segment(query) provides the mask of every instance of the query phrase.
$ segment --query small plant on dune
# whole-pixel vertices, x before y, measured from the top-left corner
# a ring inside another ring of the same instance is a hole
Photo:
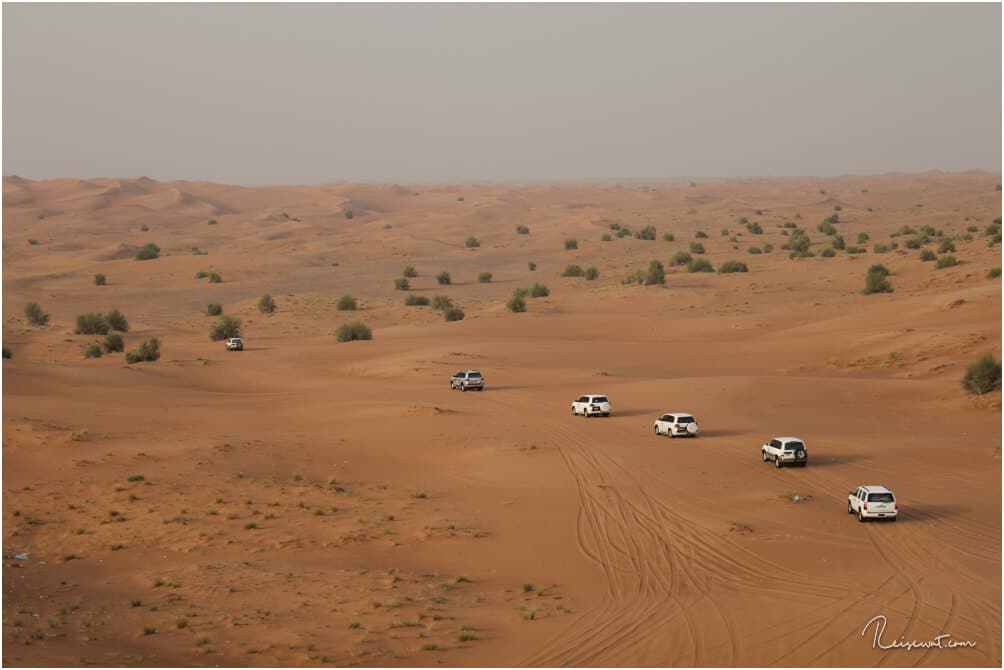
[[[641,240],[655,240],[657,232],[655,226],[648,225],[643,228],[639,231],[635,232],[635,238]]]
[[[261,296],[258,302],[258,307],[259,311],[265,314],[270,314],[275,312],[277,308],[277,304],[270,294],[265,293]]]
[[[695,234],[695,238],[698,239],[707,239],[708,237],[707,233],[699,230]]]
[[[669,266],[685,266],[693,259],[690,253],[680,250],[675,253],[669,262]]]
[[[742,262],[734,260],[722,262],[717,272],[721,274],[732,273],[743,273],[748,272],[748,268],[746,264]]]
[[[987,354],[969,366],[961,382],[964,388],[970,392],[979,395],[990,392],[1001,387],[1002,377],[1002,367],[1000,362],[996,361],[992,355]]]
[[[768,243],[763,245],[763,252],[766,254],[772,252],[774,248],[772,244]]]
[[[879,254],[882,253],[888,253],[890,250],[890,245],[883,243],[876,243],[873,247],[873,253]]]
[[[516,290],[506,303],[506,308],[515,313],[520,312],[526,312],[526,303],[522,294]]]
[[[924,242],[923,238],[916,237],[912,237],[904,242],[904,246],[906,249],[910,249],[914,250],[919,249],[923,246]]]
[[[988,279],[994,279],[1000,277],[1002,270],[1000,266],[992,268],[988,271],[987,276]]]
[[[143,631],[144,635],[151,635],[156,634],[157,630],[157,628],[156,627],[147,625],[148,626],[144,626]]]
[[[562,277],[580,277],[585,275],[584,271],[579,265],[573,264],[568,264],[562,273]]]
[[[936,265],[936,269],[940,269],[954,266],[958,264],[958,260],[954,256],[949,255],[945,256],[942,256],[937,259]]]
[[[28,239],[28,244],[34,246],[39,244],[39,240],[35,239]]]
[[[529,294],[531,298],[545,297],[549,296],[549,288],[545,285],[538,283],[534,283],[532,287],[529,290]]]
[[[350,220],[354,218],[354,212],[351,210],[346,210],[344,213],[344,218],[348,220]]]
[[[451,277],[449,272],[443,271],[437,274],[436,277],[437,283],[440,285],[451,285]]]
[[[117,333],[111,333],[106,336],[103,344],[104,350],[109,353],[124,351],[124,339]]]
[[[524,235],[528,235],[530,231],[530,230],[527,226],[523,225],[517,225],[516,228],[516,232],[519,234]]]
[[[209,275],[209,283],[222,283],[222,275],[216,272],[211,272]]]
[[[394,279],[394,284],[395,290],[407,291],[411,287],[408,279],[404,277]]]
[[[724,237],[725,237],[729,236],[730,232],[728,228],[724,227],[720,229],[720,235]]]
[[[675,237],[673,233],[667,232],[665,233],[664,233],[662,237],[663,241],[667,242],[671,242],[675,241]]]
[[[405,298],[404,304],[407,306],[428,306],[430,302],[428,297],[424,296],[414,295],[410,295]]]
[[[756,246],[752,246],[747,249],[747,250],[749,254],[754,255],[758,255],[762,254],[762,249]]]
[[[109,330],[109,325],[102,314],[98,313],[87,313],[76,316],[76,326],[74,332],[77,334],[95,334],[106,335]]]
[[[689,246],[691,254],[705,254],[705,249],[702,243],[696,242],[691,242]]]
[[[833,258],[836,254],[835,250],[831,247],[827,247],[820,252],[820,256],[827,258]]]
[[[214,341],[219,341],[241,336],[242,328],[242,323],[240,319],[230,316],[223,316],[210,328],[210,339]]]
[[[140,362],[155,361],[159,359],[160,355],[158,338],[154,337],[143,341],[137,349],[126,353],[126,362],[130,364]]]
[[[835,235],[837,231],[836,227],[831,223],[829,219],[824,219],[817,227],[818,231],[830,236]]]
[[[574,250],[578,248],[578,243],[576,238],[567,238],[564,243],[564,248],[567,250]]]
[[[661,285],[665,283],[665,272],[663,264],[657,260],[651,260],[645,275],[644,285]]]
[[[93,342],[85,347],[84,352],[84,358],[100,358],[103,354],[103,350],[101,345],[97,342]]]
[[[196,272],[195,277],[195,278],[200,279],[201,279],[205,278],[209,276],[209,272],[207,271],[201,270]]]
[[[834,250],[843,250],[847,247],[844,239],[842,235],[834,235],[831,245]]]
[[[217,225],[217,220],[213,219],[211,219],[207,221],[207,225]]]
[[[446,310],[453,306],[453,302],[451,298],[441,295],[437,295],[432,298],[431,304],[433,308],[437,310]]]
[[[475,236],[471,236],[466,239],[465,244],[466,248],[476,248],[480,247],[480,242]]]
[[[51,315],[44,313],[38,302],[30,302],[24,306],[24,313],[30,325],[35,326],[45,326],[48,322]]]
[[[863,244],[870,240],[869,234],[865,232],[862,232],[857,235],[857,244]]]
[[[339,298],[336,306],[338,311],[353,311],[357,310],[357,301],[352,295],[344,295]]]
[[[478,279],[479,283],[490,283],[492,279],[492,272],[479,272]]]
[[[128,332],[129,326],[127,319],[124,316],[118,309],[114,309],[105,315],[105,320],[111,330],[123,332]]]
[[[936,255],[933,250],[927,249],[923,249],[920,253],[920,261],[924,262],[936,261]]]
[[[219,303],[208,303],[206,311],[207,315],[212,316],[217,316],[221,315],[223,311],[223,306]]]
[[[160,247],[153,243],[147,243],[136,252],[135,256],[135,260],[149,260],[158,258],[160,253]]]
[[[867,272],[865,282],[865,287],[862,292],[867,295],[870,294],[892,292],[893,288],[887,278],[890,274],[888,270],[884,265],[877,264],[871,266]]]
[[[689,273],[702,272],[714,272],[714,269],[711,263],[707,259],[701,258],[697,258],[691,260],[687,265],[687,270]]]
[[[537,265],[535,262],[529,261],[527,265],[530,272],[536,271],[537,267]]]
[[[755,235],[759,235],[763,234],[763,228],[759,223],[754,221],[746,224],[747,231]]]
[[[591,281],[597,279],[599,276],[599,272],[597,268],[593,266],[590,267],[585,270],[585,279]]]
[[[613,240],[612,236],[608,233],[603,233],[601,236],[601,241],[604,242],[609,242]]]
[[[523,287],[518,287],[513,290],[513,295],[515,295],[524,298],[524,299],[530,296],[530,289]]]
[[[407,278],[414,278],[418,276],[418,274],[414,266],[409,265],[404,268],[403,272],[403,276]]]
[[[955,244],[949,239],[943,239],[939,244],[938,249],[938,253],[943,254],[956,251]]]
[[[106,286],[106,275],[101,273],[96,273],[94,276],[94,284],[98,286]]]
[[[793,252],[800,253],[808,252],[811,243],[810,239],[805,231],[801,229],[795,229],[790,236],[789,243],[790,248]]]
[[[465,316],[463,310],[455,306],[451,306],[444,309],[443,313],[445,321],[450,322],[463,320]]]
[[[846,253],[851,255],[862,254],[867,253],[867,249],[862,246],[850,246],[846,248]]]
[[[336,331],[336,338],[338,342],[344,342],[360,340],[372,340],[372,332],[370,328],[360,321],[353,321],[342,324]]]

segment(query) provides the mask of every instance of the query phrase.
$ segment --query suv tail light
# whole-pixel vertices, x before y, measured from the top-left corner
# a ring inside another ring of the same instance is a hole
[[[868,509],[868,505],[867,501],[863,503],[863,509],[866,510]]]
[[[894,501],[894,509],[897,510],[898,510],[898,502],[896,501]]]

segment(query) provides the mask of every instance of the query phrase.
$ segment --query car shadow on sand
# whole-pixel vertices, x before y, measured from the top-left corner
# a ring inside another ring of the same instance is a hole
[[[750,431],[739,430],[735,429],[701,429],[699,433],[700,437],[732,437],[742,435],[749,435]]]
[[[921,523],[941,519],[956,517],[971,510],[970,508],[960,505],[942,505],[922,503],[918,504],[911,503],[907,504],[901,503],[897,523]]]
[[[654,420],[660,416],[659,410],[649,409],[639,409],[619,410],[614,407],[612,414],[615,417],[627,417],[646,416],[650,417]]]
[[[822,455],[814,454],[810,451],[809,468],[829,467],[870,460],[867,456],[856,454],[839,454],[827,453]]]

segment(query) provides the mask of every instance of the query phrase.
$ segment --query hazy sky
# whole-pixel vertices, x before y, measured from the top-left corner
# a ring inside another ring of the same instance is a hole
[[[242,184],[313,184],[341,180],[416,182],[498,180],[576,180],[641,177],[823,175],[896,171],[1001,169],[1001,5],[918,5],[442,4],[113,5],[3,4],[3,173],[32,177],[148,176],[158,179],[199,179]]]

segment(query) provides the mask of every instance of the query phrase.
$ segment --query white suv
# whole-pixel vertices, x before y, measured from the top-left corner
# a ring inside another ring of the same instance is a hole
[[[226,341],[225,346],[227,351],[243,351],[243,342],[242,338],[236,337],[234,338],[230,338]]]
[[[856,513],[860,522],[873,518],[885,518],[895,522],[898,515],[898,504],[892,491],[882,486],[871,485],[858,487],[855,491],[849,492],[847,510],[850,515]]]
[[[654,422],[654,431],[655,435],[664,434],[671,438],[677,436],[685,436],[696,437],[698,430],[698,424],[692,414],[688,413],[673,412],[664,414]]]
[[[458,388],[464,391],[471,389],[481,391],[485,389],[485,379],[480,371],[471,370],[461,371],[454,374],[450,382],[450,388],[454,389]]]
[[[776,468],[780,468],[786,464],[797,465],[803,467],[807,465],[808,459],[808,452],[803,440],[796,437],[775,437],[762,445],[762,460],[766,462],[773,461]]]
[[[607,397],[603,395],[583,395],[573,402],[571,406],[572,415],[581,414],[587,417],[596,415],[609,416],[611,412],[611,405]]]

